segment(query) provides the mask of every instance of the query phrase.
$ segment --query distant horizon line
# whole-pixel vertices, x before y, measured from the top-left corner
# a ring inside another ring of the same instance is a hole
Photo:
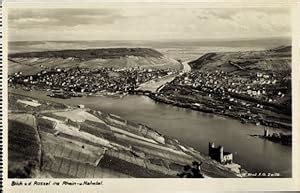
[[[292,37],[290,36],[275,36],[271,37],[260,37],[242,38],[216,38],[198,39],[199,38],[193,39],[152,39],[147,39],[143,40],[139,39],[122,39],[118,40],[112,39],[104,39],[86,40],[8,40],[8,42],[78,42],[82,41],[86,42],[93,41],[151,41],[153,42],[158,41],[156,42],[163,41],[242,41],[253,40],[272,39],[285,39],[292,40]]]

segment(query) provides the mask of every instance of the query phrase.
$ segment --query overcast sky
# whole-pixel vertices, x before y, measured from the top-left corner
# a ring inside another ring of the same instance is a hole
[[[232,39],[239,38],[260,38],[278,36],[290,36],[291,32],[291,16],[290,9],[286,7],[280,8],[212,8],[208,9],[198,8],[142,8],[94,9],[28,9],[22,8],[14,9],[10,9],[8,13],[9,37],[9,41],[53,40],[146,40],[169,39],[203,39],[228,38]]]

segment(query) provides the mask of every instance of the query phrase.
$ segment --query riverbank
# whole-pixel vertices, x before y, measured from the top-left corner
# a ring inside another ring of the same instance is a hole
[[[268,129],[265,129],[263,135],[252,135],[250,136],[257,137],[258,137],[262,139],[271,141],[275,143],[278,143],[283,145],[292,146],[292,135],[290,134],[286,134],[279,132],[274,132],[271,134]]]
[[[199,97],[197,100],[190,97],[183,100],[179,98],[173,97],[172,98],[168,97],[161,92],[156,93],[148,90],[145,91],[141,90],[134,91],[130,91],[126,93],[116,93],[103,91],[94,93],[79,93],[82,95],[79,97],[94,97],[101,96],[118,98],[122,98],[129,95],[144,95],[149,97],[154,101],[176,106],[179,107],[216,115],[220,116],[229,117],[240,121],[241,123],[246,124],[262,125],[275,128],[283,128],[289,130],[292,128],[291,123],[286,123],[290,120],[283,115],[277,116],[278,117],[271,116],[268,118],[264,116],[257,116],[261,112],[270,113],[270,111],[265,111],[261,109],[257,108],[246,108],[248,112],[249,109],[251,113],[242,113],[245,108],[240,105],[234,112],[230,109],[225,109],[229,107],[227,106],[234,105],[224,103],[224,101],[220,101],[211,99],[202,98],[200,102]],[[21,92],[26,93],[27,91],[20,88],[9,88],[13,93],[17,93]],[[170,85],[167,86],[173,88],[166,88],[172,90],[180,89],[181,88]],[[166,85],[163,84],[158,91],[165,89]],[[49,91],[43,90],[41,91],[45,94],[50,92]],[[157,89],[157,85],[156,85],[155,89]],[[53,97],[54,99],[57,97]],[[155,83],[156,84],[160,83]]]
[[[277,128],[284,128],[290,130],[292,128],[291,124],[287,124],[283,122],[277,121],[271,119],[267,119],[263,117],[259,116],[255,116],[255,111],[251,110],[253,114],[251,115],[245,115],[238,111],[218,111],[217,107],[215,106],[220,107],[224,106],[224,104],[220,104],[216,105],[216,103],[220,103],[218,101],[210,100],[204,101],[200,101],[203,103],[199,104],[201,102],[199,101],[185,100],[185,102],[181,102],[184,101],[179,99],[177,100],[173,100],[160,94],[152,94],[147,96],[151,97],[150,98],[157,102],[159,102],[163,103],[193,110],[200,111],[206,113],[210,113],[215,115],[228,117],[241,121],[241,123],[246,124],[264,125],[265,126]]]
[[[147,96],[139,95],[128,95],[122,98],[99,96],[78,97],[67,99],[52,98],[48,96],[46,92],[38,91],[35,90],[30,92],[21,89],[15,90],[10,88],[10,92],[14,92],[33,97],[37,97],[44,100],[56,102],[72,106],[82,104],[89,108],[98,110],[102,112],[112,113],[131,121],[147,125],[162,134],[179,140],[182,144],[192,147],[199,152],[208,155],[207,148],[207,144],[212,141],[218,144],[222,144],[227,151],[234,152],[234,161],[251,173],[260,172],[266,172],[268,173],[279,172],[281,177],[291,177],[291,149],[290,147],[253,137],[249,137],[249,135],[261,134],[264,129],[264,126],[257,126],[253,124],[242,124],[237,120],[226,117],[218,116],[211,113],[202,113],[202,112],[174,106],[163,103],[156,102]],[[282,132],[286,134],[291,132],[285,129],[268,128],[273,132]],[[273,161],[271,165],[265,162],[266,159],[277,160],[282,161]]]
[[[52,173],[70,176],[71,177],[93,177],[86,171],[95,169],[94,170],[105,171],[109,177],[175,177],[183,171],[183,166],[191,164],[193,160],[202,163],[202,171],[205,176],[212,177],[241,177],[241,174],[230,171],[229,167],[216,162],[190,147],[182,144],[177,140],[159,133],[153,129],[145,125],[129,121],[119,116],[85,108],[78,108],[48,101],[37,98],[33,98],[21,95],[9,94],[10,101],[9,106],[10,111],[9,118],[11,122],[19,122],[33,127],[32,123],[23,122],[23,115],[22,111],[31,116],[35,117],[37,127],[41,135],[44,159],[43,161],[44,165],[38,166],[51,177]],[[77,151],[84,157],[89,157],[88,159],[76,160],[74,156]],[[67,166],[72,167],[82,167],[81,171],[73,172]],[[98,173],[94,173],[94,177],[97,177]],[[87,161],[88,165],[82,166]],[[104,153],[99,154],[99,151]]]

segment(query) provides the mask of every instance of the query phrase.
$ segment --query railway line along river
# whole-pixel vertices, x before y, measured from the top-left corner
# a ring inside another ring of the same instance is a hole
[[[17,93],[72,105],[84,104],[87,107],[119,115],[126,119],[145,124],[155,129],[161,133],[178,139],[184,144],[189,145],[207,155],[208,151],[208,142],[212,142],[223,145],[225,151],[233,152],[234,158],[234,162],[238,163],[251,173],[257,173],[261,172],[268,173],[279,173],[281,177],[291,177],[291,162],[292,147],[286,146],[249,135],[263,134],[264,127],[247,124],[243,124],[236,120],[221,117],[195,111],[155,102],[151,99],[145,96],[128,95],[122,98],[99,96],[91,96],[78,98],[62,99],[48,97],[45,92],[39,91],[32,91],[28,92],[19,90],[15,93]],[[285,132],[285,130],[270,128],[270,131]]]

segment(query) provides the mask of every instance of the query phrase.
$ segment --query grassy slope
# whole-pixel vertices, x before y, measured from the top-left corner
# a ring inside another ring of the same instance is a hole
[[[228,52],[212,53],[206,54],[196,60],[189,63],[194,70],[209,71],[219,70],[223,70],[229,72],[242,72],[230,63],[235,63],[239,65],[245,69],[249,72],[256,72],[257,70],[266,71],[270,71],[290,73],[291,71],[291,46],[282,46],[271,50],[261,51],[232,52]]]
[[[153,49],[147,48],[108,48],[104,49],[97,49],[75,50],[46,51],[42,52],[34,52],[10,54],[9,57],[9,74],[16,72],[21,71],[26,74],[32,74],[37,72],[48,67],[55,68],[53,67],[68,68],[77,67],[98,68],[102,67],[125,68],[137,67],[150,68],[174,68],[178,69],[181,67],[180,63],[176,61],[166,57],[159,52]]]
[[[170,178],[171,173],[165,171],[168,171],[168,165],[178,165],[179,168],[173,170],[172,176],[175,176],[174,172],[182,169],[184,164],[189,163],[194,160],[201,160],[203,163],[203,171],[213,177],[236,177],[234,174],[208,158],[203,156],[198,152],[194,152],[195,156],[191,154],[187,156],[178,156],[178,153],[173,153],[169,151],[158,151],[158,144],[154,146],[152,145],[142,145],[136,141],[129,137],[124,138],[124,136],[111,131],[109,128],[104,129],[103,125],[95,122],[85,121],[82,126],[87,125],[90,130],[81,130],[81,132],[87,132],[100,137],[103,137],[114,144],[118,144],[125,147],[125,149],[132,148],[131,152],[127,150],[125,152],[121,151],[123,148],[118,151],[119,156],[115,153],[107,157],[106,161],[113,162],[114,166],[108,165],[104,163],[103,168],[106,169],[109,174],[113,171],[117,172],[121,172],[131,176],[140,177],[164,177],[169,176]],[[99,152],[100,145],[95,142],[84,140],[81,136],[76,137],[67,135],[60,134],[59,138],[54,136],[55,131],[53,122],[43,120],[39,117],[37,117],[37,124],[39,129],[42,134],[41,138],[43,142],[43,153],[49,155],[44,158],[44,162],[56,163],[44,166],[49,167],[47,171],[52,169],[57,170],[59,165],[64,165],[55,161],[56,159],[54,154],[47,150],[47,144],[50,143],[55,145],[62,144],[66,148],[74,146],[73,150],[85,152],[86,151]],[[37,99],[42,105],[34,112],[38,112],[44,110],[52,110],[56,104]],[[20,98],[26,100],[31,100],[30,97],[23,97],[20,95],[10,94],[10,103],[18,104],[16,101]],[[114,124],[106,118],[108,115],[102,113],[99,118],[108,122],[104,124]],[[25,107],[20,107],[20,105],[12,105],[10,109],[19,110],[26,110]],[[145,164],[147,164],[147,169],[139,164],[132,164],[132,162],[143,162],[144,158],[142,157],[146,157]],[[168,138],[166,145],[161,144],[162,148],[167,148],[173,140]],[[45,113],[45,115],[57,118],[62,120],[66,119],[54,115],[53,113]],[[165,164],[161,165],[153,161],[154,158]],[[139,170],[126,171],[128,168],[134,168]],[[66,155],[64,157],[72,155],[64,150]],[[77,159],[74,159],[74,164],[81,161]],[[181,151],[180,148],[174,146],[173,148]],[[115,125],[115,127],[119,127],[126,130],[125,128]],[[78,175],[72,174],[71,176],[76,177]],[[90,154],[90,159],[94,155]],[[49,104],[47,106],[43,105],[47,103]],[[18,115],[12,114],[13,117]],[[27,110],[31,111],[31,107]],[[21,132],[18,136],[22,136]],[[160,172],[163,168],[164,172]],[[131,161],[128,161],[129,156]],[[25,122],[27,119],[23,119]],[[13,134],[12,137],[16,137]],[[80,148],[84,146],[84,149]],[[122,165],[118,165],[119,162]],[[73,143],[68,142],[69,140]]]
[[[99,58],[106,59],[113,58],[117,58],[127,56],[140,56],[144,57],[147,56],[156,57],[160,57],[163,55],[162,54],[155,50],[147,48],[105,48],[101,49],[95,49],[73,50],[65,50],[53,51],[35,52],[21,53],[11,54],[8,56],[12,58],[21,57],[40,57],[44,58],[53,57],[65,58],[72,57],[83,59],[88,59]]]
[[[39,153],[38,155],[39,147],[37,137],[37,135],[33,127],[22,122],[20,122],[16,119],[9,119],[8,124],[8,158],[9,162],[8,167],[8,177],[17,178],[23,178],[34,177],[39,166]]]

